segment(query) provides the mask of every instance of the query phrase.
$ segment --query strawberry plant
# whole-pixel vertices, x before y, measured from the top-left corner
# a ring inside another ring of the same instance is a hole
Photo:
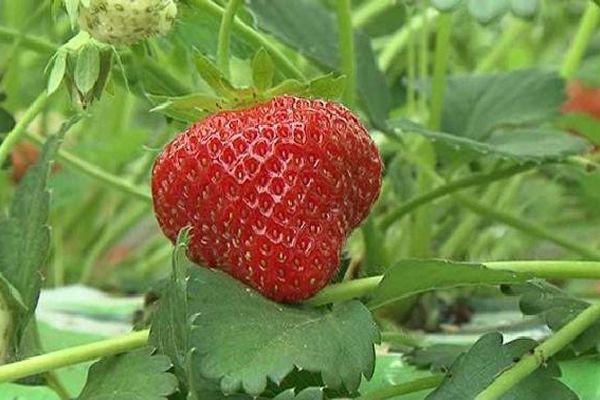
[[[278,399],[596,399],[600,390],[600,234],[599,7],[596,1],[472,0],[383,1],[375,0],[2,0],[0,8],[0,398],[80,400]]]

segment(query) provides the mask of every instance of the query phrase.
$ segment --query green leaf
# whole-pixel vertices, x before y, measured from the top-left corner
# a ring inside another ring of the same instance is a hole
[[[59,396],[51,389],[45,386],[30,386],[5,383],[0,386],[0,398],[12,400],[60,400]]]
[[[397,353],[378,355],[374,374],[371,380],[362,383],[360,389],[360,393],[366,397],[372,392],[382,389],[392,385],[396,385],[409,382],[417,379],[426,377],[432,375],[427,371],[423,370],[419,370],[405,362],[402,355]],[[422,400],[427,392],[423,391],[413,393],[404,395],[396,398],[399,400]]]
[[[190,351],[191,347],[188,317],[190,313],[186,294],[187,290],[187,282],[186,273],[193,265],[185,255],[186,248],[189,237],[189,231],[185,230],[180,233],[173,253],[172,266],[172,273],[166,289],[161,295],[158,309],[153,318],[150,335],[150,342],[156,345],[159,352],[168,356],[173,363],[175,372],[179,377],[188,377],[187,367],[191,356]]]
[[[561,381],[568,386],[583,400],[590,400],[600,398],[600,385],[597,384],[600,382],[600,358],[597,354],[593,356],[583,357],[576,359],[564,361],[560,363],[562,374]]]
[[[491,270],[480,264],[452,262],[443,260],[426,260],[416,259],[401,261],[387,270],[380,284],[373,293],[368,305],[370,309],[375,309],[383,306],[426,291],[472,285],[495,285],[505,283],[515,283],[527,281],[527,276],[507,271]]]
[[[507,294],[520,296],[520,300],[519,305],[522,312],[527,315],[541,315],[544,320],[550,329],[557,331],[564,326],[590,305],[588,302],[576,298],[545,282],[539,280],[535,280],[524,285],[513,285],[503,288]],[[577,353],[582,353],[596,346],[600,343],[600,320],[591,326],[574,340],[570,345]]]
[[[16,123],[15,119],[14,118],[11,113],[10,113],[3,108],[0,108],[0,134],[10,132],[14,127]],[[0,136],[0,143],[1,141],[1,134]]]
[[[272,399],[275,400],[323,400],[323,389],[321,388],[310,387],[305,389],[298,393],[297,393],[292,389],[287,390],[279,394]]]
[[[253,79],[254,86],[260,93],[272,87],[275,71],[273,62],[267,51],[262,48],[256,53],[252,63]]]
[[[305,83],[294,80],[286,80],[279,85],[265,92],[263,96],[256,98],[245,89],[236,89],[236,97],[230,98],[220,98],[202,93],[198,93],[177,97],[172,97],[147,94],[148,99],[156,105],[151,111],[160,112],[172,118],[187,122],[195,122],[203,118],[208,114],[226,110],[232,110],[254,105],[271,97],[287,94],[309,98],[330,99],[338,99],[343,90],[345,77],[341,76],[337,77],[331,74],[319,77]]]
[[[345,84],[345,76],[335,76],[332,74],[322,76],[318,77],[306,83],[295,80],[287,80],[278,85],[267,92],[267,95],[273,97],[285,94],[311,98],[328,99],[339,99],[344,90]]]
[[[175,376],[167,372],[171,366],[169,358],[163,355],[152,355],[154,350],[148,346],[131,352],[102,359],[94,364],[90,369],[86,384],[78,400],[166,400],[167,396],[175,392],[178,386]]]
[[[537,342],[530,339],[519,339],[503,344],[503,339],[501,333],[490,333],[481,337],[466,354],[460,356],[452,366],[448,376],[426,399],[431,400],[441,400],[472,399],[490,384],[504,370],[514,364],[517,360],[536,346]],[[566,386],[557,379],[560,375],[560,370],[557,364],[553,359],[548,359],[545,364],[510,389],[507,393],[502,396],[503,400],[531,399],[535,398],[559,400],[573,400],[578,397]]]
[[[459,157],[468,160],[483,156],[492,156],[504,159],[510,159],[520,163],[550,161],[560,161],[571,155],[576,155],[585,152],[588,146],[584,140],[560,131],[548,129],[532,128],[509,131],[500,131],[491,135],[485,140],[477,140],[442,132],[432,131],[423,126],[407,120],[395,120],[389,122],[388,126],[396,133],[400,135],[404,133],[415,133],[426,137],[444,146],[449,151],[457,152]]]
[[[340,55],[337,38],[338,34],[336,18],[331,12],[317,2],[310,0],[251,0],[248,4],[249,9],[254,13],[259,27],[264,30],[271,33],[277,38],[327,70],[340,72]],[[355,51],[358,93],[362,104],[372,122],[377,125],[383,126],[391,107],[390,93],[385,78],[379,68],[371,46],[370,38],[362,33],[355,33]]]
[[[491,22],[495,19],[505,14],[508,9],[508,5],[507,0],[468,0],[468,9],[471,15],[477,19],[479,23],[486,24]]]
[[[191,307],[198,316],[194,321],[192,341],[202,356],[199,368],[208,379],[220,380],[223,393],[234,393],[241,389],[250,394],[257,395],[263,392],[266,387],[268,378],[276,383],[281,381],[296,367],[312,371],[320,371],[326,386],[335,389],[344,387],[351,392],[357,390],[362,375],[368,378],[373,373],[374,361],[373,343],[379,340],[379,333],[368,311],[360,302],[355,301],[334,305],[331,311],[304,309],[282,305],[268,300],[221,272],[196,268],[191,271],[188,283],[188,294]]]
[[[461,0],[431,0],[430,2],[431,6],[442,12],[446,12],[451,11],[458,6],[461,2]]]
[[[80,0],[64,0],[67,13],[69,17],[72,29],[74,29],[77,25],[77,21],[79,14],[79,10]]]
[[[35,310],[41,284],[41,276],[39,271],[43,266],[49,251],[50,230],[47,224],[49,204],[49,193],[47,185],[51,162],[57,151],[64,134],[77,120],[73,119],[63,125],[58,134],[49,138],[44,146],[39,160],[26,174],[16,191],[7,216],[0,216],[0,285],[0,289],[6,301],[11,307],[13,323],[9,354],[14,358],[19,358],[21,340]]]
[[[406,354],[405,358],[407,362],[420,368],[426,368],[438,372],[447,371],[458,357],[469,349],[468,346],[457,344],[433,344],[433,345],[415,349]]]
[[[217,95],[229,99],[234,99],[238,97],[238,91],[225,76],[209,58],[201,54],[196,54],[196,58],[195,62],[196,68],[202,78],[214,91]]]
[[[447,133],[479,140],[486,140],[495,130],[513,127],[536,126],[557,116],[560,108],[565,99],[564,88],[564,82],[556,72],[536,69],[531,69],[491,75],[478,75],[456,76],[449,79],[444,102],[442,121],[442,131]]]
[[[510,6],[511,11],[515,16],[523,18],[532,18],[539,11],[540,5],[540,0],[509,0]]]
[[[53,93],[57,90],[61,83],[65,74],[66,70],[66,63],[67,55],[66,51],[59,51],[54,59],[50,72],[48,81],[47,86],[47,91],[49,95]]]
[[[346,84],[346,76],[335,76],[332,74],[322,76],[309,81],[307,90],[303,94],[304,96],[312,98],[328,99],[335,100],[339,99],[344,91]]]
[[[297,368],[320,374],[325,385],[332,389],[346,389],[351,392],[356,391],[362,376],[371,377],[374,365],[373,343],[379,341],[379,332],[369,312],[360,302],[354,301],[335,305],[331,310],[301,308],[273,302],[222,272],[194,266],[185,258],[183,245],[179,245],[174,257],[174,272],[168,288],[162,295],[151,330],[151,342],[156,344],[160,352],[169,356],[173,362],[176,374],[197,392],[214,390],[214,383],[223,393],[232,394],[242,390],[256,397],[264,392],[269,381],[279,384]],[[205,381],[197,387],[198,377]]]
[[[177,97],[173,97],[154,95],[146,95],[156,105],[151,111],[156,112],[160,112],[174,119],[189,122],[195,122],[205,117],[208,113],[217,112],[225,109],[226,105],[220,98],[200,93]]]
[[[584,137],[592,143],[600,147],[600,120],[590,115],[577,113],[570,113],[562,116],[557,122],[557,126],[564,130],[574,132]]]
[[[78,89],[82,94],[86,94],[91,91],[99,77],[100,73],[100,55],[99,50],[94,44],[87,44],[78,52],[74,76],[74,80]]]

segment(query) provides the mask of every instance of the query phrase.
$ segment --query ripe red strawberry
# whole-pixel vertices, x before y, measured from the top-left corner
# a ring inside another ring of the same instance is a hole
[[[222,270],[257,289],[266,296],[278,301],[295,302],[309,298],[326,285],[338,269],[341,250],[348,235],[367,215],[380,192],[382,165],[376,146],[357,117],[341,105],[324,101],[283,96],[245,110],[221,112],[198,122],[167,145],[154,164],[152,187],[155,212],[162,230],[173,242],[181,228],[192,226],[192,236],[187,253],[193,261]]]

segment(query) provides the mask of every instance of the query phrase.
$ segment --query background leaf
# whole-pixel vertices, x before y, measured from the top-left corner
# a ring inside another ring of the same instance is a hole
[[[550,329],[556,331],[564,326],[590,305],[588,302],[579,299],[562,291],[556,287],[539,280],[536,280],[524,285],[512,285],[504,288],[506,293],[520,296],[520,300],[519,305],[522,312],[527,315],[536,315],[540,314]],[[587,351],[596,346],[600,343],[600,321],[593,324],[574,340],[570,345],[576,352],[581,353]]]
[[[536,341],[529,339],[518,339],[505,344],[502,343],[502,335],[498,333],[490,333],[481,337],[466,354],[459,357],[452,366],[447,377],[426,399],[430,400],[453,399],[469,399],[474,398],[493,381],[496,376],[537,345]],[[502,397],[503,400],[514,399],[528,399],[536,397],[560,400],[567,399],[571,400],[578,399],[576,395],[556,378],[560,376],[560,370],[557,364],[553,359],[549,359],[543,366],[514,386]]]
[[[52,67],[49,75],[47,87],[47,91],[49,95],[55,92],[59,87],[61,83],[66,72],[66,67],[67,53],[64,51],[59,51],[53,61]]]
[[[272,60],[269,54],[262,48],[256,53],[252,63],[253,79],[253,83],[256,89],[260,91],[264,91],[271,87],[273,83],[274,75],[274,65]]]
[[[76,120],[65,123],[58,134],[48,139],[41,154],[40,160],[26,174],[15,193],[8,216],[0,216],[0,278],[0,290],[11,308],[14,332],[9,336],[12,340],[10,352],[13,357],[19,358],[21,340],[37,305],[41,282],[41,276],[39,271],[48,255],[50,234],[47,224],[49,205],[48,178],[51,163],[57,151],[63,135]]]
[[[516,16],[523,18],[532,18],[539,11],[540,5],[540,0],[509,0],[510,8],[512,13]]]
[[[83,94],[88,94],[94,86],[100,75],[100,54],[98,48],[92,44],[87,44],[78,52],[74,75],[75,83],[79,91]]]
[[[333,14],[317,3],[309,0],[252,0],[247,4],[255,16],[259,27],[269,32],[282,41],[325,68],[340,72],[340,60],[337,36],[337,24]],[[368,36],[361,33],[355,33],[355,49],[358,91],[362,103],[373,123],[381,126],[387,118],[390,110],[390,95],[385,79],[378,66]]]
[[[154,349],[146,347],[131,352],[102,359],[91,366],[86,384],[78,400],[137,400],[141,399],[148,400],[166,400],[168,395],[174,393],[178,385],[177,380],[174,375],[166,372],[171,366],[169,358],[162,355],[152,355]]]
[[[454,76],[449,79],[444,102],[442,121],[442,131],[459,136],[463,136],[478,140],[484,141],[496,130],[501,129],[505,130],[510,127],[536,126],[557,116],[560,107],[565,99],[564,88],[564,83],[556,72],[534,69],[529,69],[494,75],[482,75]]]
[[[569,156],[584,153],[589,145],[582,139],[558,130],[532,128],[509,131],[499,131],[489,136],[485,142],[442,132],[431,131],[423,126],[407,120],[393,120],[387,124],[396,134],[415,133],[426,137],[444,147],[450,153],[455,154],[447,156],[463,162],[469,161],[484,156],[500,157],[522,163],[534,161],[540,162],[547,161],[560,161]]]
[[[522,282],[526,280],[527,276],[507,271],[490,270],[480,264],[451,262],[442,260],[432,260],[416,259],[402,261],[387,270],[382,281],[373,293],[368,303],[369,308],[374,309],[422,292],[438,289],[470,285],[493,285],[512,282]]]
[[[447,12],[452,10],[458,6],[461,2],[461,0],[431,0],[430,2],[432,7],[433,7],[442,12]]]
[[[467,6],[469,11],[480,23],[485,24],[489,23],[495,19],[505,14],[508,8],[507,0],[468,0]]]

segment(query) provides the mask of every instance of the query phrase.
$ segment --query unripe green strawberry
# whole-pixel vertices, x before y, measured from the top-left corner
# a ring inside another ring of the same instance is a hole
[[[87,32],[98,41],[115,45],[130,45],[144,40],[150,37],[167,33],[173,25],[177,12],[177,7],[174,0],[91,0],[89,7],[80,6],[79,21],[81,28]]]
[[[209,267],[221,269],[238,279],[252,286],[269,298],[284,302],[296,302],[309,298],[326,285],[338,270],[341,250],[350,232],[364,220],[379,194],[382,177],[382,163],[376,147],[365,128],[354,114],[338,103],[287,96],[282,96],[247,109],[221,112],[196,123],[166,146],[154,165],[152,185],[155,214],[163,231],[173,242],[182,228],[188,226],[192,228],[188,254],[192,260]]]

